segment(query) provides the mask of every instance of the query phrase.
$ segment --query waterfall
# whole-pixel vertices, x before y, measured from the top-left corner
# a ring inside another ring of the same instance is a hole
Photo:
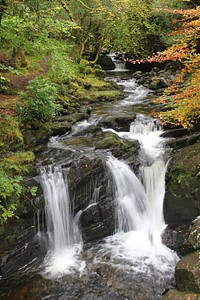
[[[144,117],[143,115],[138,115],[134,122],[131,124],[129,132],[117,132],[111,129],[105,129],[105,131],[111,131],[116,133],[122,138],[139,141],[141,148],[139,156],[140,164],[138,178],[130,168],[126,162],[120,161],[109,154],[107,160],[107,164],[113,183],[113,187],[116,204],[116,233],[112,236],[106,238],[106,243],[99,252],[98,258],[101,262],[101,257],[109,257],[109,262],[121,269],[125,268],[136,277],[143,273],[147,276],[153,275],[158,278],[159,285],[157,288],[157,294],[161,296],[163,290],[172,282],[175,266],[179,259],[176,253],[165,246],[162,242],[162,234],[166,226],[163,215],[163,203],[165,191],[165,176],[167,165],[164,156],[165,152],[164,141],[161,136],[162,132],[162,128],[156,120]]]
[[[114,71],[117,72],[124,71],[128,71],[128,69],[126,69],[125,62],[122,60],[117,60],[113,59],[113,60],[115,67]]]
[[[115,195],[117,206],[117,218],[116,231],[122,231],[139,230],[143,225],[145,221],[146,204],[147,204],[146,194],[144,188],[139,180],[131,170],[128,165],[111,156],[109,156],[107,163],[113,177],[114,181],[114,185]]]
[[[141,147],[140,154],[140,164],[139,173],[140,181],[136,176],[124,162],[120,162],[116,159],[109,157],[107,164],[111,171],[116,189],[115,195],[118,208],[118,229],[127,231],[132,230],[139,230],[141,229],[148,230],[153,236],[154,232],[159,232],[160,236],[166,226],[163,217],[163,205],[165,190],[165,183],[166,163],[163,156],[164,152],[164,141],[161,136],[162,132],[162,128],[157,120],[145,118],[143,115],[138,115],[135,121],[131,124],[129,133],[113,131],[121,137],[128,139],[137,139],[140,143]],[[104,131],[108,131],[111,129],[107,129]]]
[[[81,235],[78,226],[78,219],[72,215],[67,181],[64,177],[60,167],[49,166],[48,168],[41,168],[41,184],[45,201],[45,215],[49,248],[47,255],[44,262],[45,268],[44,274],[48,277],[58,277],[71,272],[74,269],[79,269],[82,263],[78,255],[81,249]]]
[[[114,52],[116,53],[107,54],[107,56],[109,56],[112,60],[115,66],[115,69],[113,70],[108,71],[110,72],[126,72],[130,70],[128,69],[126,69],[126,65],[124,59],[123,61],[124,55],[125,54],[118,52]]]

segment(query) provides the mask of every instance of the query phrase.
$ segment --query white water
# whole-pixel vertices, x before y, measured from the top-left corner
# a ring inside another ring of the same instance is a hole
[[[146,275],[151,274],[153,268],[155,273],[160,279],[161,291],[168,280],[172,280],[174,272],[175,266],[178,260],[178,255],[162,244],[162,234],[166,226],[163,215],[163,205],[165,190],[165,176],[167,165],[164,158],[165,149],[164,144],[164,140],[161,136],[162,132],[161,126],[153,119],[147,118],[139,114],[135,121],[131,124],[129,132],[117,132],[111,129],[105,129],[105,131],[111,131],[116,133],[122,138],[133,140],[137,139],[140,143],[141,149],[140,159],[141,163],[139,179],[135,175],[126,163],[118,160],[112,156],[108,157],[107,165],[112,175],[115,192],[115,196],[117,211],[117,223],[116,234],[110,237],[106,238],[106,243],[99,253],[98,261],[101,261],[103,256],[109,256],[112,263],[122,268],[127,268],[135,273],[145,272]]]
[[[146,195],[144,188],[139,180],[131,170],[128,165],[111,156],[109,156],[107,164],[112,174],[115,193],[115,197],[117,205],[117,216],[116,231],[123,231],[138,230],[144,226],[145,222],[145,212],[147,211],[146,206],[147,202]]]
[[[84,266],[84,262],[81,261],[80,257],[80,253],[82,249],[82,241],[81,236],[76,219],[72,217],[67,181],[63,178],[62,170],[58,167],[54,167],[50,166],[48,170],[44,168],[41,171],[41,185],[42,185],[45,202],[45,209],[47,233],[49,246],[49,250],[44,261],[44,268],[43,275],[51,278],[63,276],[65,274],[71,273],[75,270],[81,270]]]
[[[125,62],[122,60],[123,61],[119,60],[114,60],[113,58],[113,61],[115,65],[115,69],[111,71],[120,72],[128,71],[125,66]]]
[[[110,70],[108,71],[107,69],[107,72],[128,72],[129,70],[130,69],[126,69],[125,60],[124,62],[123,58],[121,59],[117,59],[119,53],[113,53],[106,55],[109,56],[112,60],[115,66],[115,69],[114,70]]]

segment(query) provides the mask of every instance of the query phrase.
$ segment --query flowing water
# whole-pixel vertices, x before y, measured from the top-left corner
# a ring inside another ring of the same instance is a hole
[[[49,169],[41,168],[41,181],[45,202],[45,209],[48,243],[48,247],[49,249],[44,262],[45,269],[43,272],[43,276],[58,277],[62,276],[65,274],[71,273],[75,270],[80,270],[84,264],[84,262],[80,260],[80,253],[82,246],[82,240],[78,225],[76,218],[72,218],[71,206],[69,197],[67,181],[63,178],[62,170],[58,167],[54,167],[50,166]]]
[[[162,235],[166,226],[163,216],[163,203],[165,191],[165,175],[167,167],[167,163],[165,147],[165,141],[161,136],[163,131],[157,120],[138,114],[135,120],[130,126],[129,132],[118,132],[111,128],[103,129],[105,131],[110,131],[115,133],[121,138],[131,140],[138,140],[140,144],[140,152],[139,157],[140,165],[137,177],[125,161],[121,161],[109,154],[107,155],[106,162],[108,175],[112,183],[112,188],[115,200],[116,211],[115,232],[112,236],[107,237],[102,244],[100,243],[89,250],[93,266],[97,263],[108,263],[104,258],[109,256],[110,263],[122,269],[126,268],[137,274],[143,273],[150,274],[152,269],[159,279],[159,294],[173,278],[174,269],[178,258],[175,253],[162,244]],[[47,229],[50,246],[50,252],[45,260],[46,268],[44,272],[49,274],[50,278],[56,276],[56,270],[58,277],[78,269],[80,271],[87,269],[86,264],[81,258],[82,242],[80,233],[71,212],[69,196],[67,192],[67,178],[63,178],[62,171],[59,169],[53,172],[51,167],[49,172],[43,169],[41,177],[46,203],[46,209]],[[145,98],[148,93],[147,89],[137,85],[133,79],[119,81],[130,95],[115,106],[121,106],[132,105]],[[84,121],[79,123],[73,128],[71,133],[51,140],[51,147],[57,147],[66,139],[90,126],[92,122]],[[98,188],[94,192],[88,208],[92,205],[98,203]],[[91,120],[94,119],[98,124],[98,117],[91,116]],[[63,264],[66,255],[67,259],[67,264]],[[62,266],[60,269],[60,260]],[[79,216],[83,213],[80,211]]]
[[[80,277],[90,272],[97,274],[103,272],[102,278],[107,278],[107,286],[113,279],[112,286],[117,290],[127,284],[126,296],[132,299],[153,300],[160,299],[162,292],[172,284],[175,266],[179,257],[162,243],[162,235],[166,227],[163,215],[163,203],[165,191],[165,177],[168,161],[167,149],[165,147],[165,140],[162,136],[163,131],[157,120],[153,119],[142,114],[137,114],[135,120],[131,123],[129,131],[117,131],[112,128],[102,128],[103,131],[112,132],[116,134],[122,139],[133,141],[137,140],[140,145],[139,158],[139,167],[136,175],[125,161],[119,160],[111,154],[98,152],[105,161],[105,168],[115,205],[115,230],[113,234],[97,242],[84,245],[79,224],[79,220],[84,211],[98,204],[101,186],[93,186],[90,193],[91,197],[87,207],[79,211],[74,215],[73,199],[69,199],[68,172],[63,172],[61,165],[55,159],[53,164],[40,168],[40,181],[45,202],[45,217],[42,221],[39,216],[37,222],[38,231],[37,236],[40,243],[47,245],[47,251],[43,262],[40,268],[40,274],[45,278],[54,280],[68,275],[72,276],[76,274]],[[117,83],[124,86],[127,96],[122,100],[110,105],[108,109],[108,114],[117,113],[144,101],[150,91],[142,86],[136,84],[135,80],[131,78],[122,80],[118,78]],[[73,127],[71,132],[59,137],[52,137],[48,145],[50,149],[69,149],[64,143],[102,119],[98,106],[89,120],[79,122]],[[99,296],[85,297],[78,296],[73,299],[95,299]],[[84,153],[84,147],[78,148],[71,152]],[[153,282],[153,287],[150,295],[150,286],[149,282]],[[111,275],[105,272],[112,267]],[[138,290],[145,281],[145,287]],[[143,294],[146,287],[148,296]],[[107,295],[98,299],[108,299]],[[93,144],[89,151],[94,152]],[[110,299],[127,299],[114,297]],[[122,283],[114,283],[120,281],[121,277]],[[67,297],[58,299],[69,299]]]

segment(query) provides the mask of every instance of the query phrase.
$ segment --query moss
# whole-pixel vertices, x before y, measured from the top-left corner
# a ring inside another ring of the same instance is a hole
[[[194,204],[200,209],[200,202],[196,199],[198,199],[197,195],[199,195],[200,191],[199,183],[200,171],[200,142],[189,146],[182,149],[175,154],[173,159],[172,166],[170,170],[170,189],[171,193],[175,195],[180,193],[174,191],[181,189],[184,191],[185,198],[189,198],[192,194],[196,200]]]
[[[5,157],[1,160],[0,159],[0,163],[4,170],[9,174],[18,174],[22,175],[30,171],[30,169],[32,166],[31,162],[32,163],[34,161],[35,157],[33,153],[34,152],[26,151],[28,152],[23,151],[25,152],[18,152]]]
[[[71,95],[73,102],[77,102],[80,100],[82,100],[90,102],[102,101],[102,100],[106,101],[113,100],[122,96],[122,91],[119,90],[118,86],[113,85],[113,83],[108,81],[106,81],[98,77],[97,77],[93,74],[85,74],[83,77],[83,74],[75,80],[70,82],[66,85],[65,89],[62,85],[62,88],[60,92],[64,95],[69,99]]]
[[[8,150],[14,150],[22,146],[23,144],[23,137],[19,127],[19,124],[15,118],[11,116],[0,116],[0,125],[1,129],[0,134],[0,152],[4,152]]]
[[[110,150],[113,154],[114,156],[119,157],[134,158],[133,160],[137,159],[136,158],[137,152],[138,154],[139,145],[137,141],[130,141],[119,138],[115,133],[109,132],[102,132],[97,130],[96,134],[92,137],[88,138],[89,134],[89,131],[87,135],[88,136],[79,136],[71,138],[70,139],[69,141],[65,141],[65,145],[69,146],[74,146],[79,147],[82,149],[84,147],[89,147],[94,146],[96,150],[97,149],[101,149]]]

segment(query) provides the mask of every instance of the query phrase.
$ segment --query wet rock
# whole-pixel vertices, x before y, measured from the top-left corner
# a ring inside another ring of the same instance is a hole
[[[178,262],[175,273],[176,284],[179,290],[184,291],[188,291],[196,293],[200,293],[200,252],[198,251],[193,253],[192,253],[184,257]]]
[[[80,216],[80,226],[82,233],[83,239],[88,242],[111,234],[114,232],[115,207],[114,206],[111,190],[109,188],[109,182],[104,161],[97,157],[92,157],[94,158],[84,156],[75,162],[73,162],[67,175],[69,184],[70,190],[71,199],[73,199],[73,205],[75,213],[79,212]]]
[[[73,136],[85,136],[90,137],[100,135],[102,134],[102,130],[100,126],[94,125],[90,125],[92,126],[87,127],[84,129],[80,131],[78,131],[74,133],[73,132]]]
[[[182,292],[175,289],[168,291],[162,298],[161,296],[161,300],[199,300],[199,294],[187,292]]]
[[[167,140],[167,145],[174,149],[179,149],[193,144],[199,141],[200,137],[200,133],[193,133],[192,135],[192,133],[188,135],[184,135],[183,137],[179,137],[171,139],[168,142]]]
[[[161,136],[163,137],[170,138],[177,138],[182,137],[188,134],[189,134],[189,129],[185,128],[176,128],[178,129],[173,129],[165,131]]]
[[[105,300],[109,299],[116,300],[129,300],[124,296],[119,294],[107,285],[104,281],[101,276],[94,272],[91,272],[90,275],[80,279],[80,278],[72,281],[72,279],[70,283],[66,284],[65,291],[62,296],[58,297],[60,298],[54,298],[57,300],[57,299],[62,300],[70,299],[75,300],[81,299],[82,300]]]
[[[143,72],[141,71],[136,71],[135,73],[134,71],[133,77],[137,79],[139,79],[143,76]]]
[[[114,199],[106,199],[106,200],[97,204],[97,203],[92,205],[84,210],[81,215],[80,220],[82,236],[85,242],[90,242],[107,236],[113,234],[113,233],[115,229],[115,206],[113,200]]]
[[[155,283],[158,278],[156,280],[156,275],[154,274],[154,270],[150,270],[152,271],[151,275],[145,274],[142,272],[134,272],[131,268],[124,270],[123,267],[117,267],[113,264],[105,263],[98,263],[95,269],[97,273],[102,277],[107,286],[114,290],[117,294],[122,295],[127,299],[136,300],[156,300],[160,299],[160,294],[162,290],[161,284],[158,291],[158,286],[156,289]]]
[[[114,156],[118,158],[122,158],[127,160],[130,162],[131,160],[131,165],[136,166],[138,162],[137,157],[139,149],[139,142],[136,140],[131,141],[120,138],[118,135],[113,132],[103,132],[98,128],[100,127],[92,127],[93,132],[94,130],[94,134],[93,136],[89,135],[90,131],[90,129],[89,128],[79,133],[77,137],[76,135],[63,143],[67,146],[76,147],[76,149],[84,149],[85,147],[89,148],[90,147],[97,151],[98,151],[98,149],[110,151]],[[86,134],[85,136],[83,135]]]
[[[132,114],[128,115],[104,117],[99,121],[98,125],[105,128],[111,128],[118,131],[129,131],[130,125],[134,120],[136,116],[135,114],[131,113]]]
[[[130,160],[132,161],[132,165],[136,165],[137,163],[137,157],[139,149],[139,143],[136,139],[135,141],[130,141],[119,138],[118,135],[112,132],[104,132],[102,136],[102,139],[97,141],[96,148],[99,149],[109,149],[115,157]]]

